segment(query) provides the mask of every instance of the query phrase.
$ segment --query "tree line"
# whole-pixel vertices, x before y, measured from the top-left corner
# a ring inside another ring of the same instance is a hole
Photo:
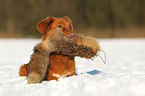
[[[107,29],[122,28],[135,27],[133,26],[140,27],[144,27],[145,25],[145,1],[143,0],[20,0],[1,0],[0,3],[0,33],[9,34],[18,34],[22,36],[35,36],[40,37],[40,34],[36,28],[36,25],[39,21],[48,16],[52,16],[59,17],[67,16],[71,18],[75,30],[80,29],[78,30],[90,28],[95,29],[99,28],[100,29]],[[113,32],[109,34],[111,34],[115,31],[111,31]]]

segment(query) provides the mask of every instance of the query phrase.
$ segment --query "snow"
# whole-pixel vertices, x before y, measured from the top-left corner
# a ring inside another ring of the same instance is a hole
[[[17,96],[21,95],[22,96],[145,96],[145,90],[144,92],[145,86],[145,39],[97,39],[100,43],[101,48],[106,51],[107,57],[107,62],[105,65],[98,56],[92,60],[90,60],[83,58],[77,57],[75,58],[76,64],[76,72],[79,74],[76,76],[61,78],[57,81],[54,80],[50,81],[45,81],[39,84],[27,84],[26,77],[19,77],[18,73],[19,67],[25,63],[29,62],[33,47],[41,40],[38,39],[0,39],[0,96]],[[104,59],[103,53],[104,52],[100,52],[100,54]]]

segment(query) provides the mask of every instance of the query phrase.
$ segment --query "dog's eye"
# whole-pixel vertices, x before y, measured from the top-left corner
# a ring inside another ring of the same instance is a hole
[[[58,25],[59,28],[62,28],[62,25]]]
[[[69,25],[69,28],[72,29],[71,25]]]

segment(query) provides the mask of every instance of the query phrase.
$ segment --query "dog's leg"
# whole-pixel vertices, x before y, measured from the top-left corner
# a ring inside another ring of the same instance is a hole
[[[75,70],[75,65],[74,56],[73,56],[71,57],[70,58],[70,59],[68,63],[67,64],[67,71],[68,69],[67,77],[70,76],[76,75]]]
[[[21,66],[19,72],[19,76],[27,76],[29,68],[29,64],[25,64]]]

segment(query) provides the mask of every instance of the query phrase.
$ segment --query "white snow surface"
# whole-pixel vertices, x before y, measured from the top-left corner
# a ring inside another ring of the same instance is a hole
[[[0,39],[0,96],[145,96],[145,39],[97,39],[100,43],[101,49],[105,50],[107,57],[107,62],[108,63],[104,64],[99,57],[94,57],[92,61],[84,58],[77,57],[75,58],[76,64],[76,71],[78,75],[76,76],[61,78],[57,81],[54,80],[50,81],[43,81],[42,83],[34,84],[27,84],[26,77],[20,77],[18,74],[20,66],[29,62],[31,54],[33,53],[33,48],[41,39]],[[100,56],[104,57],[102,52],[100,52]]]

